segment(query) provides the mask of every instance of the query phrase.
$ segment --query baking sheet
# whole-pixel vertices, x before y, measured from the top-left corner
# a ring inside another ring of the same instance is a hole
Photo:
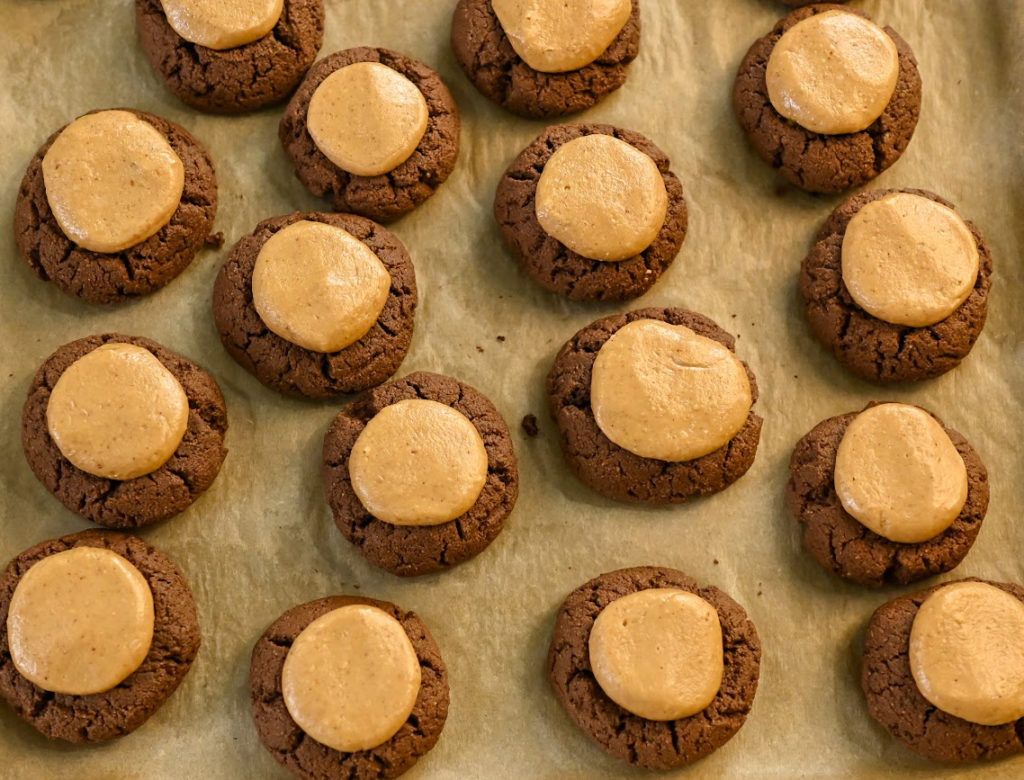
[[[543,395],[543,379],[559,346],[580,326],[626,306],[572,304],[543,292],[525,278],[501,243],[489,211],[494,189],[505,166],[545,125],[511,116],[479,96],[459,70],[447,45],[453,0],[329,0],[323,54],[355,45],[382,45],[416,56],[440,70],[463,111],[462,151],[456,171],[435,197],[393,226],[414,257],[421,294],[415,337],[402,373],[423,369],[453,374],[491,396],[513,428],[521,469],[522,495],[505,531],[483,555],[446,573],[405,581],[373,569],[334,529],[318,483],[321,436],[341,404],[284,400],[249,377],[220,347],[209,310],[213,279],[230,246],[264,217],[323,206],[299,185],[275,137],[280,108],[233,119],[200,115],[170,97],[136,43],[132,4],[124,0],[0,0],[0,213],[9,221],[24,166],[52,130],[93,107],[132,106],[179,121],[209,147],[217,166],[224,249],[204,252],[177,281],[147,299],[114,308],[91,307],[37,281],[17,258],[10,230],[0,239],[0,469],[0,557],[5,561],[40,540],[87,528],[37,483],[20,453],[20,408],[35,367],[60,344],[93,332],[116,331],[153,337],[213,371],[228,398],[230,454],[213,488],[184,515],[139,533],[180,563],[197,595],[204,640],[198,660],[179,690],[148,723],[128,738],[92,748],[49,743],[0,704],[0,776],[7,778],[287,777],[258,742],[249,715],[247,676],[250,647],[272,619],[295,604],[328,594],[353,592],[394,601],[419,612],[431,627],[451,671],[451,713],[439,744],[408,778],[611,778],[643,774],[606,757],[570,722],[548,689],[543,662],[556,608],[571,589],[602,571],[646,563],[674,566],[726,590],[744,605],[760,630],[764,651],[760,688],[748,723],[726,747],[678,777],[1021,776],[1024,758],[972,768],[938,767],[914,757],[869,720],[858,685],[860,635],[873,608],[909,588],[871,592],[840,582],[808,559],[782,500],[789,454],[795,441],[821,419],[884,398],[923,404],[967,435],[989,466],[993,493],[989,514],[976,546],[955,574],[1024,582],[1024,531],[1021,527],[1024,327],[1024,143],[1024,6],[1008,0],[857,0],[852,4],[900,31],[919,57],[924,83],[923,117],[907,153],[877,184],[929,188],[955,201],[991,241],[996,266],[988,326],[966,364],[943,378],[916,386],[880,388],[852,379],[812,340],[798,304],[795,276],[815,230],[839,199],[813,197],[784,186],[747,148],[730,111],[731,78],[746,49],[785,9],[773,0],[644,0],[642,49],[624,89],[581,117],[641,130],[666,150],[687,191],[690,233],[676,263],[653,290],[633,305],[680,305],[702,311],[739,336],[738,353],[758,374],[765,427],[758,458],[748,475],[722,495],[675,508],[637,508],[606,501],[577,483],[562,463]],[[541,418],[540,436],[529,440],[518,427],[527,412]]]

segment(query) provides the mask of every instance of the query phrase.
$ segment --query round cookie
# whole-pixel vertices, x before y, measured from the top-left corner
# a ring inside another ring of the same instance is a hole
[[[715,586],[700,587],[694,579],[674,569],[647,566],[624,569],[601,575],[574,590],[559,609],[548,655],[549,678],[556,695],[574,722],[609,755],[645,769],[663,770],[677,768],[705,757],[726,743],[740,729],[750,711],[758,684],[761,649],[757,631],[741,606]],[[708,707],[694,715],[676,720],[654,721],[636,715],[612,701],[595,679],[588,649],[591,631],[600,611],[619,598],[650,588],[675,588],[695,594],[711,604],[718,613],[723,640],[724,666],[721,687]]]
[[[801,266],[799,289],[812,331],[817,339],[828,348],[845,367],[862,378],[880,382],[914,381],[933,378],[954,369],[971,350],[985,324],[993,263],[990,248],[972,221],[964,220],[976,243],[980,262],[974,289],[963,303],[948,317],[928,327],[914,327],[890,323],[869,314],[855,302],[842,277],[842,248],[848,224],[865,205],[895,193],[906,193],[923,197],[952,209],[954,205],[935,194],[922,189],[868,191],[849,198],[835,209],[819,231],[814,244]]]
[[[423,621],[415,614],[390,603],[352,596],[334,596],[320,599],[292,608],[274,622],[255,645],[252,655],[250,681],[252,713],[260,740],[277,761],[299,777],[313,779],[344,777],[359,780],[396,777],[407,770],[436,744],[446,720],[449,703],[448,675],[438,647]],[[333,610],[353,604],[365,604],[382,610],[399,621],[409,637],[420,664],[421,688],[411,715],[397,733],[386,742],[372,749],[348,753],[328,747],[307,736],[290,715],[282,694],[282,671],[287,654],[296,638],[312,621]]]
[[[951,583],[947,582],[920,592],[899,597],[880,606],[871,617],[865,632],[861,682],[870,715],[893,736],[914,751],[930,759],[949,762],[964,762],[1004,758],[1024,751],[1024,740],[1021,735],[1022,720],[994,726],[973,723],[946,712],[929,702],[921,693],[912,674],[910,660],[910,636],[915,617],[926,598]],[[1015,584],[987,582],[991,585],[1024,602],[1024,588]],[[969,578],[958,582],[986,582],[975,578]]]
[[[188,105],[203,111],[224,114],[242,113],[280,102],[294,90],[314,60],[323,40],[324,8],[322,0],[285,0],[280,18],[271,31],[256,40],[225,50],[218,50],[194,43],[182,37],[170,25],[160,0],[135,0],[136,22],[141,45],[154,69],[173,93]]]
[[[143,112],[122,108],[153,126],[165,137],[184,166],[184,187],[179,205],[168,222],[153,235],[137,244],[121,251],[109,253],[94,252],[77,245],[63,232],[50,207],[43,178],[43,158],[65,127],[51,135],[31,160],[21,184],[16,201],[14,227],[19,254],[40,279],[53,282],[63,293],[93,303],[110,304],[149,294],[169,283],[185,269],[204,245],[211,242],[210,234],[217,209],[217,182],[210,156],[194,137],[176,123]]]
[[[834,478],[837,453],[845,432],[859,413],[849,413],[822,421],[798,442],[791,458],[787,497],[791,511],[803,528],[803,544],[817,562],[836,575],[868,587],[896,584],[902,585],[949,571],[959,564],[971,548],[980,530],[989,503],[989,487],[987,471],[978,454],[959,432],[942,426],[965,463],[968,480],[967,498],[960,513],[946,530],[923,543],[896,543],[870,530],[846,511],[835,488]],[[877,406],[873,401],[865,409]]]
[[[414,267],[403,244],[393,233],[365,218],[347,214],[317,213],[295,214],[263,220],[254,231],[236,244],[218,275],[213,291],[213,313],[222,343],[235,360],[264,384],[285,394],[320,399],[361,391],[381,383],[395,373],[408,351],[412,336],[417,297]],[[390,289],[383,309],[375,325],[356,342],[338,351],[327,353],[317,352],[291,342],[269,329],[254,306],[252,286],[253,272],[261,249],[271,236],[300,220],[314,221],[344,229],[367,245],[382,262],[391,276]]]
[[[688,214],[682,184],[669,167],[669,159],[661,150],[641,134],[604,124],[569,124],[549,127],[518,155],[503,175],[495,194],[494,211],[502,236],[527,274],[544,288],[573,300],[619,301],[638,297],[649,290],[674,260],[686,236]],[[538,219],[535,207],[538,187],[546,163],[559,148],[571,141],[592,134],[608,135],[626,143],[650,157],[660,171],[668,198],[667,212],[661,229],[651,244],[638,255],[616,262],[599,261],[577,254],[545,231]]]
[[[639,0],[633,0],[631,13],[625,25],[605,51],[592,62],[576,70],[554,73],[538,71],[528,65],[514,49],[489,0],[459,0],[454,12],[451,31],[451,44],[457,61],[475,87],[489,99],[518,115],[536,118],[556,117],[581,111],[594,105],[624,84],[628,66],[638,55],[640,38],[640,15]]]
[[[214,378],[195,363],[149,339],[115,334],[92,335],[66,344],[56,350],[41,366],[34,377],[23,409],[21,427],[22,444],[29,466],[44,486],[70,510],[100,525],[113,528],[136,528],[169,518],[190,506],[213,482],[227,453],[223,440],[228,426],[224,399]],[[150,351],[179,382],[187,395],[189,410],[186,430],[181,443],[170,459],[156,470],[137,478],[121,481],[95,476],[76,467],[60,450],[48,431],[47,408],[52,391],[63,373],[77,360],[103,345],[112,343],[132,344]]]
[[[915,57],[908,44],[890,27],[883,28],[898,51],[899,71],[895,91],[881,115],[867,128],[858,132],[830,135],[813,132],[782,116],[771,103],[766,78],[769,59],[781,36],[799,22],[821,13],[840,10],[867,18],[863,13],[835,4],[817,4],[796,9],[776,24],[772,31],[752,45],[739,67],[733,90],[733,106],[735,114],[750,143],[761,158],[794,185],[811,192],[838,193],[863,185],[891,166],[902,155],[910,141],[918,120],[921,104],[921,80]]]
[[[490,400],[478,391],[453,378],[427,372],[417,372],[370,390],[339,413],[326,433],[323,452],[323,476],[327,499],[337,526],[344,536],[371,562],[382,569],[401,576],[418,575],[451,567],[478,554],[492,542],[500,532],[518,497],[518,467],[508,426]],[[353,486],[349,469],[349,460],[357,440],[369,421],[385,408],[407,399],[424,399],[438,402],[458,411],[470,420],[482,439],[487,458],[486,482],[477,499],[468,511],[453,520],[436,525],[410,526],[387,523],[371,515],[361,502]]]
[[[547,378],[547,392],[551,413],[559,428],[562,453],[571,471],[587,485],[602,495],[618,501],[650,503],[673,503],[721,491],[745,474],[753,463],[760,436],[762,420],[752,409],[741,429],[725,446],[693,460],[672,462],[642,457],[614,443],[598,425],[591,404],[591,385],[595,362],[600,349],[622,327],[637,320],[650,319],[687,327],[699,335],[717,342],[733,351],[734,339],[711,320],[699,314],[676,308],[646,308],[599,319],[576,333],[561,349]],[[757,382],[747,367],[752,399],[757,400]]]
[[[816,0],[780,0],[782,3],[791,7],[799,7],[809,5],[816,4]],[[841,4],[847,0],[833,0],[833,4]]]
[[[330,201],[335,211],[355,213],[380,222],[392,221],[424,202],[450,175],[458,156],[460,125],[458,109],[451,94],[437,73],[422,62],[387,49],[360,47],[337,52],[317,62],[310,70],[286,108],[279,127],[279,137],[287,154],[295,166],[297,178],[314,194]],[[409,79],[423,95],[429,112],[426,131],[412,155],[388,173],[375,176],[360,176],[345,171],[329,159],[317,146],[307,127],[307,114],[313,94],[323,81],[341,68],[360,62],[381,63]]]
[[[175,564],[165,555],[139,538],[114,532],[90,530],[42,542],[16,556],[0,577],[0,694],[19,716],[47,737],[78,743],[100,742],[130,733],[144,723],[176,689],[189,670],[200,646],[200,635],[194,598],[187,582]],[[126,559],[140,571],[152,591],[154,614],[153,635],[149,650],[140,666],[121,683],[107,692],[85,695],[74,695],[45,691],[22,676],[13,662],[8,640],[7,617],[16,586],[32,565],[49,556],[81,546],[111,550]]]

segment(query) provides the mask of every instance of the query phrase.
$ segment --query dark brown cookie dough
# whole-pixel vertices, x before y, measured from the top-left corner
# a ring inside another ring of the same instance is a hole
[[[503,237],[528,275],[544,288],[574,300],[618,301],[637,297],[648,291],[675,259],[686,236],[688,213],[682,185],[671,169],[668,157],[648,139],[639,133],[604,124],[575,124],[549,127],[516,158],[505,172],[496,191],[494,213]],[[663,227],[651,245],[640,254],[619,262],[603,262],[581,256],[544,231],[537,218],[535,208],[537,185],[546,163],[560,146],[574,139],[590,134],[607,134],[629,144],[651,157],[661,173],[668,195],[668,209]]]
[[[295,214],[265,220],[235,245],[216,279],[213,296],[213,315],[223,344],[234,359],[264,384],[285,394],[320,399],[361,391],[381,383],[394,374],[406,355],[412,338],[417,296],[414,267],[403,244],[393,233],[365,218],[347,214],[317,213]],[[358,341],[336,353],[319,353],[290,342],[270,330],[260,317],[253,303],[252,278],[257,257],[264,243],[277,231],[300,220],[316,221],[344,229],[366,244],[384,264],[391,276],[389,296],[375,325]]]
[[[391,221],[410,211],[430,197],[452,172],[458,155],[460,127],[459,112],[453,97],[437,73],[422,62],[387,49],[360,47],[337,52],[317,62],[310,70],[287,106],[279,128],[279,137],[287,154],[295,166],[297,177],[314,195],[328,199],[335,211],[351,212],[382,222]],[[427,129],[419,145],[410,157],[389,173],[373,177],[358,176],[342,170],[327,158],[317,147],[306,127],[306,114],[314,91],[331,74],[341,68],[359,62],[379,62],[408,78],[423,93],[429,112]]]
[[[314,780],[341,778],[360,780],[397,777],[407,770],[436,744],[446,720],[449,703],[448,675],[438,647],[423,621],[414,613],[387,602],[352,596],[334,596],[320,599],[292,608],[274,622],[255,645],[251,660],[250,683],[252,713],[260,740],[277,761],[299,777]],[[420,663],[421,688],[412,712],[406,722],[390,740],[371,750],[348,753],[330,748],[307,736],[288,713],[281,691],[281,672],[289,649],[302,630],[319,617],[338,608],[353,604],[364,604],[379,608],[399,621],[407,633]]]
[[[500,532],[518,497],[518,467],[508,426],[492,402],[477,390],[453,378],[427,372],[417,372],[370,390],[338,414],[325,436],[323,454],[323,476],[327,500],[339,530],[371,562],[382,569],[401,576],[418,575],[451,567],[478,554],[492,542]],[[369,420],[385,407],[403,399],[426,399],[445,404],[465,415],[475,426],[484,443],[488,459],[486,482],[476,502],[465,514],[449,522],[432,526],[400,526],[387,523],[372,516],[361,503],[352,488],[348,467],[349,456],[358,437]]]
[[[906,584],[953,569],[964,559],[979,533],[989,502],[989,487],[987,471],[978,454],[959,432],[942,425],[966,465],[968,479],[968,492],[965,504],[959,515],[945,531],[930,540],[914,544],[894,542],[874,533],[844,510],[834,485],[835,464],[839,445],[846,430],[859,413],[850,413],[823,420],[798,442],[791,458],[787,497],[791,512],[803,527],[803,545],[820,565],[841,577],[869,587],[879,587],[886,584]],[[875,406],[881,402],[871,402],[865,409]]]
[[[559,428],[562,452],[571,471],[592,489],[611,499],[628,502],[665,503],[682,502],[694,496],[719,492],[741,477],[753,465],[763,420],[752,410],[740,431],[729,443],[714,452],[690,461],[670,462],[642,457],[616,445],[599,429],[591,407],[591,378],[598,351],[611,336],[627,323],[640,319],[653,319],[684,326],[733,350],[735,339],[703,315],[677,308],[645,308],[600,319],[580,330],[561,349],[547,378],[547,392],[552,416]],[[755,377],[748,368],[753,400],[757,400],[758,391]]]
[[[632,13],[622,30],[605,51],[593,62],[577,70],[561,73],[546,73],[535,70],[525,63],[514,50],[493,9],[491,0],[459,0],[453,15],[451,34],[451,44],[457,61],[470,80],[483,95],[505,108],[521,116],[539,118],[556,117],[581,111],[594,105],[624,84],[627,74],[627,67],[638,55],[640,39],[640,15],[639,0],[632,0]]]
[[[195,363],[149,339],[115,334],[92,335],[63,345],[43,363],[33,379],[23,411],[21,425],[22,445],[30,467],[44,486],[70,510],[100,525],[120,529],[136,528],[169,518],[190,506],[213,482],[227,453],[223,440],[228,426],[225,404],[219,387],[213,377]],[[180,382],[188,397],[189,411],[186,433],[177,450],[165,464],[152,473],[126,481],[112,480],[90,474],[76,467],[63,455],[49,435],[46,414],[51,391],[64,371],[78,359],[105,343],[130,343],[149,350]]]
[[[63,128],[51,135],[31,160],[20,187],[15,208],[14,230],[19,254],[41,280],[53,282],[64,293],[92,303],[109,304],[148,294],[166,285],[183,271],[208,241],[217,209],[217,184],[212,161],[207,152],[192,135],[175,123],[143,112],[123,108],[152,125],[165,136],[184,166],[184,187],[179,205],[167,224],[147,239],[121,252],[99,253],[78,246],[64,234],[51,211],[46,194],[42,170],[43,157]]]
[[[896,45],[899,55],[900,71],[894,94],[881,116],[862,132],[834,135],[815,133],[785,118],[775,110],[769,98],[765,75],[770,54],[781,36],[798,22],[816,14],[832,10],[843,10],[865,16],[862,12],[835,4],[816,4],[795,10],[777,23],[770,33],[753,44],[741,63],[733,88],[733,105],[735,114],[750,143],[761,158],[796,186],[811,192],[839,193],[866,183],[888,168],[902,155],[910,141],[918,120],[921,104],[921,80],[915,57],[908,44],[890,27],[883,28]]]
[[[137,537],[106,531],[89,530],[43,542],[23,552],[12,560],[0,577],[0,694],[19,716],[47,737],[78,743],[99,742],[128,734],[144,723],[176,689],[189,670],[199,648],[200,636],[195,603],[190,587],[181,572],[167,556]],[[22,676],[14,665],[8,646],[7,617],[12,596],[20,579],[33,564],[48,556],[79,546],[109,549],[128,560],[139,570],[150,586],[154,609],[153,637],[149,652],[138,669],[112,690],[87,696],[46,692]]]
[[[812,331],[818,340],[829,349],[846,368],[864,379],[881,382],[913,381],[933,378],[954,369],[969,353],[985,325],[993,264],[990,248],[972,221],[964,220],[977,244],[980,259],[979,272],[973,291],[960,307],[944,320],[927,327],[914,327],[885,322],[864,311],[852,298],[843,280],[841,260],[843,242],[848,224],[858,211],[868,203],[896,192],[905,192],[925,197],[951,208],[953,204],[933,193],[923,190],[870,190],[849,198],[835,209],[821,228],[814,244],[801,266],[799,289]]]
[[[952,715],[934,706],[920,693],[910,669],[909,654],[910,631],[917,611],[928,596],[944,585],[938,585],[926,590],[894,599],[879,607],[872,615],[865,634],[861,681],[869,712],[890,734],[916,752],[928,758],[941,761],[962,762],[1002,758],[1024,752],[1024,719],[998,726],[975,724]],[[1014,584],[987,582],[992,585],[1024,601],[1024,588]],[[963,581],[985,582],[974,577]]]
[[[322,0],[285,0],[281,17],[273,29],[260,39],[228,50],[216,50],[184,40],[170,25],[159,0],[135,0],[136,22],[141,45],[152,65],[170,90],[186,104],[203,111],[227,114],[241,113],[280,102],[292,92],[314,60],[323,40],[324,8]]]
[[[700,587],[694,579],[675,569],[645,566],[605,573],[574,590],[559,610],[548,655],[549,678],[556,695],[575,723],[593,740],[613,757],[644,768],[661,770],[681,767],[709,755],[729,740],[743,724],[751,708],[758,684],[761,648],[757,630],[742,607],[715,586]],[[607,696],[595,678],[590,664],[589,647],[590,632],[600,611],[619,598],[649,588],[676,588],[698,595],[716,608],[722,628],[724,669],[721,688],[709,707],[693,716],[670,721],[651,721],[627,711]]]

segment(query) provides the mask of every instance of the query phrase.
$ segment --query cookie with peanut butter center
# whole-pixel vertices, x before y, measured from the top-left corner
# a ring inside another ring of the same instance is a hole
[[[264,0],[243,3],[233,0],[135,0],[136,22],[140,43],[154,69],[172,93],[193,108],[218,114],[236,114],[279,103],[292,93],[314,60],[322,44],[325,12],[322,0]]]
[[[47,737],[79,743],[100,742],[130,733],[144,723],[178,687],[195,658],[201,641],[193,595],[181,572],[165,555],[136,537],[108,531],[86,531],[40,543],[18,555],[0,576],[0,695],[20,716]]]
[[[35,375],[23,409],[21,425],[22,445],[30,467],[46,488],[70,510],[98,524],[113,528],[135,528],[172,517],[187,508],[214,482],[227,451],[224,445],[227,422],[225,403],[217,382],[196,363],[148,339],[114,334],[88,336],[62,346],[44,362]]]
[[[155,292],[178,276],[209,241],[217,206],[217,183],[211,158],[198,141],[179,125],[153,115],[129,109],[91,111],[53,134],[32,158],[21,184],[15,207],[15,236],[20,256],[40,279],[53,282],[62,292],[92,303],[115,303]]]
[[[971,578],[941,584],[920,592],[899,597],[880,606],[871,617],[864,636],[861,682],[869,713],[891,735],[917,753],[932,760],[960,763],[1004,758],[1024,752],[1021,730],[1024,720],[1024,658],[1018,636],[1024,628],[1024,589],[1020,585]]]
[[[453,378],[420,371],[370,390],[339,413],[324,437],[323,477],[327,500],[339,531],[373,564],[396,575],[409,576],[445,569],[477,555],[498,536],[518,497],[518,469],[508,426],[492,402],[480,392]]]
[[[791,183],[810,192],[839,193],[864,184],[894,164],[908,147],[921,111],[921,79],[911,47],[891,28],[877,26],[860,12],[835,4],[819,4],[794,10],[751,46],[739,68],[733,88],[733,108],[740,125],[757,154]]]
[[[427,200],[449,176],[458,157],[460,120],[454,99],[436,71],[421,62],[388,49],[360,47],[334,53],[313,65],[288,105],[279,127],[279,138],[296,169],[296,176],[313,194],[328,200],[335,211],[356,213],[383,223],[396,219]]]
[[[872,190],[858,194],[838,206],[826,220],[802,265],[798,286],[813,334],[846,368],[864,379],[886,383],[930,379],[952,370],[969,354],[985,325],[993,264],[991,250],[975,224],[959,215],[951,202],[926,190]]]
[[[741,477],[752,466],[759,440],[762,421],[752,408],[757,399],[757,383],[751,371],[733,354],[734,338],[704,316],[679,308],[646,308],[603,318],[578,331],[560,351],[546,380],[551,415],[558,425],[563,455],[571,471],[587,485],[608,498],[624,502],[673,503],[721,491]]]
[[[460,0],[453,14],[450,42],[458,63],[476,88],[489,99],[520,116],[539,118],[554,117],[578,112],[595,105],[625,83],[628,65],[638,56],[640,41],[640,0],[573,0],[569,2],[545,0]]]
[[[213,315],[223,344],[231,356],[265,385],[284,394],[320,399],[361,391],[385,381],[396,372],[411,345],[417,300],[414,266],[403,244],[393,233],[370,220],[350,214],[298,213],[264,220],[232,249],[214,284]],[[253,279],[262,257],[266,300],[258,305]],[[285,242],[265,253],[270,241]]]
[[[300,778],[348,777],[363,780],[399,776],[436,745],[447,717],[449,694],[447,671],[438,647],[422,620],[414,613],[387,602],[351,596],[333,596],[291,608],[269,627],[254,647],[249,678],[252,712],[260,741],[282,765]],[[350,697],[349,690],[367,690],[368,696]],[[297,722],[297,717],[323,741],[316,739]],[[329,696],[341,690],[344,686],[347,695]],[[380,663],[365,664],[368,657]]]
[[[674,261],[687,234],[687,208],[682,185],[670,168],[669,158],[643,135],[609,125],[579,124],[551,126],[516,157],[501,179],[495,195],[494,212],[502,236],[527,274],[544,288],[574,300],[626,300],[646,293]]]
[[[798,442],[791,458],[787,496],[790,509],[803,528],[803,546],[820,565],[839,576],[865,586],[878,587],[887,584],[905,584],[952,570],[966,557],[981,528],[989,502],[988,474],[979,456],[964,437],[925,410],[911,405],[871,403],[863,410],[823,420]]]
[[[600,747],[614,757],[642,768],[661,770],[677,768],[706,757],[732,738],[744,723],[751,709],[759,680],[760,644],[756,629],[741,606],[715,586],[702,586],[684,573],[670,568],[642,566],[602,574],[573,591],[558,610],[548,657],[548,675],[555,694],[573,721]]]

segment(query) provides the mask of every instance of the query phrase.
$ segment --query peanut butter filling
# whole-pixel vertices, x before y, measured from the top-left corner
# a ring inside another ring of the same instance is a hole
[[[845,510],[867,528],[892,541],[904,543],[919,543],[932,538],[947,529],[962,511],[968,492],[968,478],[965,463],[944,429],[932,416],[919,407],[889,402],[863,410],[849,425],[838,447],[834,476],[835,489]]]
[[[407,160],[417,148],[427,129],[429,112],[424,96],[413,82],[388,66],[375,62],[359,62],[339,69],[326,78],[316,89],[311,97],[306,120],[308,130],[317,147],[338,167],[354,175],[371,177],[388,173]]]
[[[8,644],[13,663],[22,676],[46,691],[74,695],[89,695],[111,690],[135,671],[147,656],[152,642],[154,619],[152,592],[142,573],[125,558],[107,549],[81,546],[46,557],[31,566],[20,579],[11,598],[7,619]]]
[[[642,457],[675,462],[695,459],[721,448],[738,433],[745,423],[752,405],[752,391],[745,367],[728,348],[716,341],[703,337],[686,327],[642,318],[629,323],[615,332],[600,349],[594,364],[591,385],[591,405],[598,427],[615,444]]]
[[[596,133],[574,139],[560,146],[546,163],[537,184],[535,209],[538,220],[545,232],[582,256],[599,261],[619,261],[638,255],[651,245],[661,230],[667,213],[668,197],[663,178],[651,157],[627,143],[605,134]]]
[[[252,278],[253,303],[260,317],[272,331],[286,340],[313,351],[329,353],[348,347],[366,334],[379,318],[389,295],[391,276],[384,264],[367,245],[342,228],[311,221],[298,221],[280,230],[265,242],[257,257]]]
[[[262,38],[275,27],[283,12],[284,0],[160,0],[168,23],[177,34],[186,40],[216,50],[225,50],[238,47]]]
[[[116,480],[129,480],[152,472],[161,467],[176,451],[186,431],[189,412],[188,397],[175,376],[147,349],[124,343],[107,343],[81,357],[65,370],[54,386],[49,399],[46,414],[49,434],[63,455],[75,466],[93,475]]]
[[[892,98],[899,76],[899,56],[895,43],[883,29],[859,15],[840,10],[832,10],[809,17],[797,23],[782,35],[770,54],[766,71],[767,90],[772,105],[780,114],[812,132],[830,135],[859,132],[873,124],[882,114]]]
[[[87,250],[103,253],[118,252],[133,246],[152,236],[170,221],[180,202],[184,185],[184,166],[167,140],[154,126],[127,111],[107,110],[80,117],[63,129],[43,156],[42,169],[47,201],[60,228],[71,241]]]

